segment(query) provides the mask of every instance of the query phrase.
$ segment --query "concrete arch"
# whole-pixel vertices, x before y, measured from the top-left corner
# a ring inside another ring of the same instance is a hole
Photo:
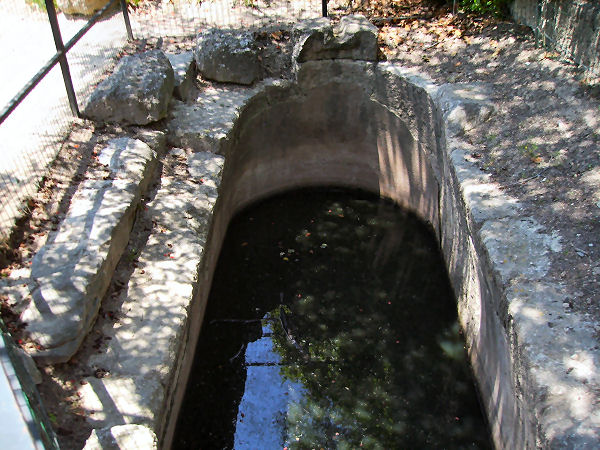
[[[364,189],[390,199],[399,205],[414,212],[439,233],[439,206],[440,186],[428,158],[404,120],[383,104],[372,98],[362,85],[355,80],[348,82],[334,81],[305,88],[294,85],[268,90],[250,101],[240,115],[226,149],[226,162],[220,194],[216,228],[224,228],[234,214],[253,202],[286,190],[314,186],[339,186]]]

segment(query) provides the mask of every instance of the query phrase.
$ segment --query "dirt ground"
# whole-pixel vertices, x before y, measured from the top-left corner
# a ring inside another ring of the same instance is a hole
[[[438,83],[489,83],[493,88],[493,99],[497,109],[488,122],[468,133],[468,139],[478,150],[471,155],[483,172],[489,173],[502,189],[522,203],[524,215],[537,219],[545,228],[544,233],[557,233],[561,238],[563,252],[553,255],[550,276],[564,283],[564,292],[569,293],[568,308],[600,319],[600,105],[598,88],[582,80],[576,68],[561,62],[558,54],[537,48],[531,30],[508,22],[482,20],[464,28],[459,21],[446,14],[435,21],[413,21],[402,26],[383,27],[380,35],[383,56],[407,66],[417,67]]]
[[[556,233],[561,237],[562,251],[552,256],[550,277],[561,281],[568,296],[564,311],[576,311],[600,322],[600,89],[582,78],[576,67],[561,61],[559,55],[537,47],[531,30],[507,21],[454,14],[447,10],[407,4],[400,10],[388,11],[387,19],[373,21],[380,27],[380,59],[398,62],[405,66],[417,68],[437,83],[486,83],[491,85],[496,111],[484,125],[468,132],[467,137],[476,149],[471,155],[472,160],[509,194],[521,202],[524,215],[535,218],[548,234]],[[71,193],[84,176],[102,145],[110,137],[135,130],[77,121],[40,193],[30,204],[31,214],[23,221],[14,241],[9,263],[0,272],[5,277],[25,269],[51,229],[55,229],[67,207]],[[62,448],[81,448],[92,428],[86,422],[86,413],[78,405],[77,386],[91,369],[85,365],[86,355],[102,350],[102,337],[93,331],[80,353],[70,363],[44,368],[41,392]],[[264,49],[265,76],[290,76],[289,65],[281,56],[290,55],[292,47],[289,31],[273,27],[255,34]],[[192,48],[194,39],[165,39],[160,40],[134,41],[120,55],[157,47],[170,51],[180,51]],[[20,305],[7,297],[0,297],[3,314],[16,340],[25,348],[31,345],[16,318]],[[100,321],[112,320],[110,303],[104,303]],[[127,260],[128,249],[118,269],[126,274],[134,260]],[[118,291],[120,282],[117,276],[106,298]],[[165,161],[165,177],[175,162]],[[331,8],[333,16],[345,11]],[[198,79],[199,89],[207,82]],[[108,375],[97,371],[98,378]]]

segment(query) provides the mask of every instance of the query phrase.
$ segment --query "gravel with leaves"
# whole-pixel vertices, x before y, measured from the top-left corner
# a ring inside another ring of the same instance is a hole
[[[437,84],[452,83],[485,83],[491,86],[496,110],[487,122],[467,132],[467,140],[477,149],[471,155],[472,160],[506,192],[521,202],[524,216],[533,217],[544,226],[543,232],[560,236],[563,250],[553,255],[549,276],[562,282],[568,297],[565,303],[565,314],[575,310],[596,321],[600,318],[600,87],[594,79],[588,79],[573,65],[561,60],[560,54],[537,47],[532,31],[526,27],[492,18],[484,18],[439,10],[434,14],[419,12],[409,18],[386,23],[381,27],[379,37],[381,58],[419,69]]]

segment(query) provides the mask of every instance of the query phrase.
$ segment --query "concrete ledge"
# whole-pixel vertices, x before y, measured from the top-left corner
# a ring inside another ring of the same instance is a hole
[[[43,347],[33,355],[41,363],[66,362],[75,353],[94,322],[103,296],[110,282],[115,267],[127,243],[138,205],[157,164],[156,151],[140,140],[128,138],[112,140],[99,156],[99,162],[105,169],[99,176],[105,179],[85,179],[73,197],[68,211],[59,229],[50,235],[46,244],[33,260],[29,284],[32,298],[32,302],[22,316],[22,320],[28,323],[28,332]]]
[[[135,448],[149,450],[155,450],[157,447],[156,437],[150,429],[141,425],[122,425],[109,428],[94,430],[91,436],[86,443],[84,450],[108,450],[131,449]]]
[[[193,103],[184,103],[176,100],[172,102],[167,124],[168,136],[168,143],[173,146],[200,152],[207,151],[222,154],[221,145],[238,117],[240,110],[248,100],[269,85],[276,81],[268,80],[250,88],[231,85],[209,87],[200,94]]]
[[[459,315],[492,430],[493,439],[498,448],[594,446],[599,443],[600,423],[592,405],[597,404],[595,371],[597,351],[593,349],[593,329],[575,314],[559,315],[564,295],[561,285],[548,278],[549,253],[560,250],[560,236],[542,234],[535,220],[523,216],[517,201],[504,195],[467,157],[476,149],[460,138],[467,129],[481,125],[495,110],[487,97],[490,87],[477,85],[437,86],[411,71],[389,64],[328,61],[306,63],[300,70],[297,84],[267,88],[246,103],[222,148],[227,160],[202,278],[208,285],[199,287],[197,305],[206,303],[212,274],[228,222],[243,207],[266,196],[296,187],[329,184],[357,187],[377,192],[416,212],[437,230],[458,301]],[[199,325],[192,326],[179,385],[184,386]],[[201,324],[203,306],[189,310],[192,324]],[[568,364],[579,367],[579,378],[573,376]],[[574,330],[580,339],[570,341],[567,330]],[[161,440],[168,444],[172,430],[167,429]],[[175,396],[175,411],[182,394],[181,389]],[[548,326],[549,319],[556,320],[557,326]]]
[[[103,336],[110,337],[106,351],[89,357],[88,363],[93,368],[101,368],[111,374],[107,377],[88,377],[80,390],[83,406],[90,414],[88,420],[95,427],[109,428],[121,424],[141,424],[160,432],[166,417],[164,413],[173,388],[187,322],[187,315],[205,247],[224,158],[211,153],[196,153],[187,158],[188,176],[163,176],[160,188],[144,214],[153,219],[154,227],[137,260],[137,267],[129,279],[118,314],[120,318],[118,323],[107,322],[102,329]]]

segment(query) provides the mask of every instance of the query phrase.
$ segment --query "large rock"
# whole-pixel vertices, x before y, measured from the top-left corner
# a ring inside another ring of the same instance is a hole
[[[255,41],[251,33],[228,30],[209,29],[198,35],[195,53],[195,58],[198,70],[204,78],[221,82],[235,83],[245,85],[250,85],[260,77],[261,67]]]
[[[55,0],[55,4],[56,4],[59,10],[66,14],[70,14],[91,15],[95,12],[99,10],[107,4],[110,0]]]
[[[123,58],[117,66],[113,74],[101,83],[92,94],[84,110],[84,115],[94,120],[124,124],[143,125],[160,120],[166,116],[169,103],[173,93],[174,85],[174,72],[168,59],[162,51],[157,50],[147,52]]]
[[[299,38],[294,50],[294,60],[301,63],[311,60],[344,59],[376,61],[378,52],[377,41],[378,29],[362,15],[344,16],[335,27],[326,19],[311,19],[300,23],[295,27],[294,34]]]

